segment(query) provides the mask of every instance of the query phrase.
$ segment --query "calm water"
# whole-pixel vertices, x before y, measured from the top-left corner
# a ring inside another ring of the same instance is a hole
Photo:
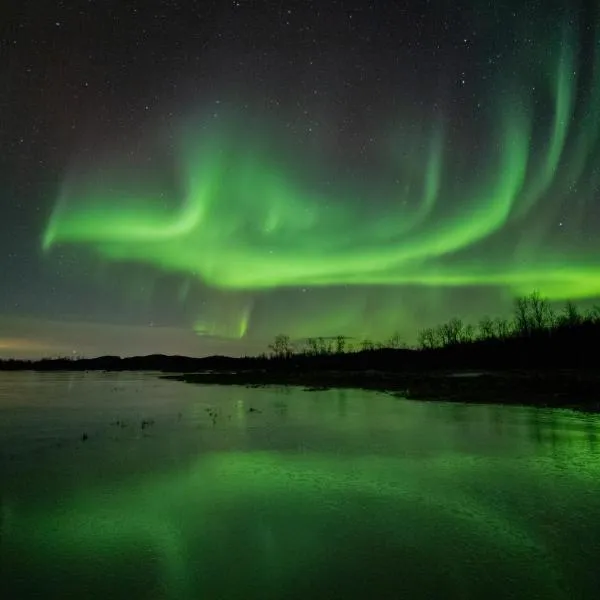
[[[151,374],[17,374],[0,374],[0,596],[4,599],[54,598],[111,599],[251,599],[457,598],[596,598],[600,583],[600,419],[588,415],[518,408],[415,403],[364,391],[305,392],[300,390],[203,387],[159,380]]]

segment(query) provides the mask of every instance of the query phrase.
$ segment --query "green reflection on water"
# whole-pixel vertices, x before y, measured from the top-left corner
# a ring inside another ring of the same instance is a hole
[[[24,596],[28,590],[27,571],[32,569],[46,581],[48,591],[59,590],[62,597],[79,592],[88,597],[207,598],[360,598],[376,591],[386,597],[482,597],[567,598],[570,592],[562,572],[562,560],[543,530],[524,513],[520,491],[535,481],[539,494],[532,504],[554,500],[552,484],[545,485],[541,476],[551,463],[480,459],[450,453],[432,458],[342,457],[329,454],[209,453],[179,469],[131,477],[125,485],[99,485],[50,502],[36,510],[12,511],[5,520],[6,556],[16,587]],[[577,505],[577,476],[570,480]]]
[[[600,586],[596,560],[600,553],[600,419],[592,415],[511,407],[409,402],[352,389],[306,393],[294,388],[282,390],[185,386],[147,376],[111,375],[41,375],[0,377],[0,598],[23,600],[32,598],[147,599],[242,598],[246,600],[360,598],[593,598]],[[139,429],[141,419],[157,421],[149,430]],[[91,436],[85,443],[80,440],[84,426]],[[125,428],[112,425],[116,420],[129,422]]]

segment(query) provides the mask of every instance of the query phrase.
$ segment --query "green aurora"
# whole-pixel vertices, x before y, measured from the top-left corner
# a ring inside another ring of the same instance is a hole
[[[517,49],[509,63],[488,71],[477,94],[479,111],[468,128],[455,118],[422,107],[419,122],[395,117],[384,128],[374,166],[352,168],[287,136],[266,117],[258,127],[237,110],[215,119],[188,120],[180,132],[174,158],[175,184],[156,183],[155,173],[134,174],[121,167],[98,176],[87,170],[71,169],[41,240],[45,251],[66,244],[85,247],[105,264],[138,265],[181,278],[181,288],[173,292],[173,302],[190,301],[190,289],[201,288],[208,299],[192,318],[197,333],[238,338],[267,329],[255,315],[255,306],[286,290],[317,294],[329,290],[327,301],[304,301],[275,309],[272,326],[296,336],[348,334],[380,337],[413,318],[419,298],[443,299],[446,292],[487,288],[506,299],[536,290],[553,300],[589,300],[600,296],[600,272],[597,241],[591,232],[589,215],[600,183],[600,110],[600,42],[596,39],[586,68],[580,68],[579,55],[590,50],[571,19],[565,18],[563,27],[538,29],[543,42]],[[370,317],[365,294],[380,293],[388,297]]]

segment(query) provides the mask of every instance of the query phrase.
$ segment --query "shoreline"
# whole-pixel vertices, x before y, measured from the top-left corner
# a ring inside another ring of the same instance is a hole
[[[164,375],[160,378],[192,384],[241,386],[248,387],[287,386],[300,387],[307,391],[338,389],[358,389],[383,392],[401,398],[412,400],[537,407],[542,408],[564,408],[593,413],[600,413],[600,374],[575,370],[549,372],[545,371],[462,371],[456,370],[425,373],[392,373],[380,371],[250,371],[187,373],[176,375]]]

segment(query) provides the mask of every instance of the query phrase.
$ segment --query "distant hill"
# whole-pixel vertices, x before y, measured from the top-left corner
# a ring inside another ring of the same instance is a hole
[[[490,371],[539,369],[582,368],[596,370],[598,366],[599,327],[595,327],[588,332],[584,329],[543,331],[526,336],[515,336],[503,339],[494,338],[459,342],[442,347],[414,349],[379,348],[349,352],[331,352],[316,354],[305,352],[279,356],[233,357],[217,355],[202,358],[173,355],[155,354],[134,357],[102,356],[95,358],[60,358],[31,361],[23,360],[0,360],[0,370],[75,371],[155,371],[171,373],[190,373],[204,371],[290,371],[299,370],[322,371],[381,371],[392,372],[450,370],[485,370]]]
[[[201,370],[226,370],[234,367],[240,359],[224,356],[214,356],[198,358],[174,355],[153,354],[146,356],[123,357],[109,355],[92,358],[51,358],[32,361],[24,360],[0,360],[0,370],[77,371],[150,371],[175,372],[193,372]]]

